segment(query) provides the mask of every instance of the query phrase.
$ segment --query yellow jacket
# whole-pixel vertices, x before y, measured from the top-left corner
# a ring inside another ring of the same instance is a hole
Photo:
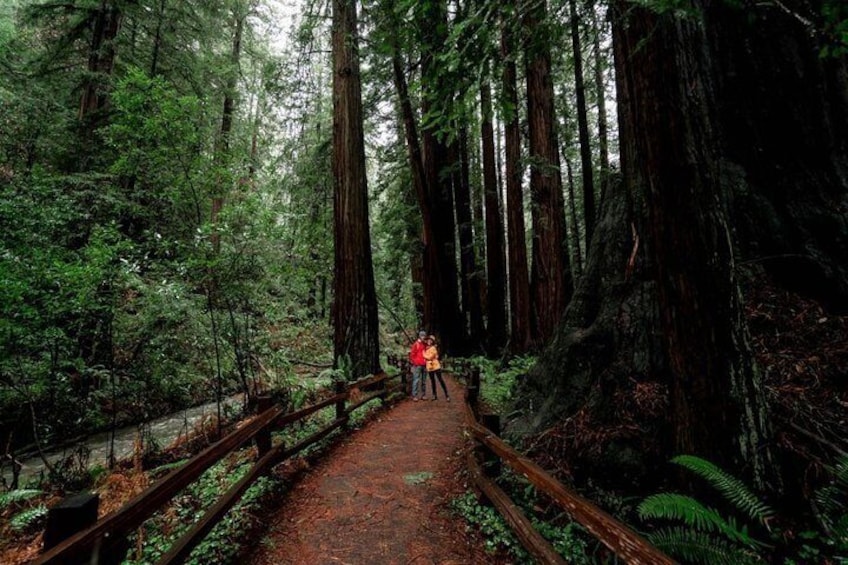
[[[426,361],[426,370],[429,372],[435,371],[441,368],[438,351],[436,345],[431,345],[426,348],[423,354]]]

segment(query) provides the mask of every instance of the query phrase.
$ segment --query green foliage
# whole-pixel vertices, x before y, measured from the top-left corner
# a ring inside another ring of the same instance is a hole
[[[660,493],[646,498],[638,507],[639,516],[644,520],[657,520],[684,524],[662,527],[648,534],[648,539],[660,549],[687,562],[710,564],[727,563],[753,563],[761,561],[760,552],[766,545],[750,536],[747,526],[738,524],[732,516],[725,518],[716,510],[707,507],[691,497],[672,493]],[[673,457],[672,462],[682,466],[703,478],[720,493],[733,508],[762,525],[767,526],[767,521],[775,513],[762,502],[740,481],[706,460],[690,455]]]
[[[475,495],[469,492],[451,501],[451,508],[469,523],[469,529],[472,525],[477,528],[485,538],[485,545],[488,552],[494,553],[498,547],[504,548],[516,555],[520,559],[526,559],[527,557],[520,544],[506,523],[493,507],[480,504]]]
[[[44,494],[43,490],[33,489],[18,489],[0,494],[0,509],[3,509],[11,505],[16,504],[30,500]]]
[[[503,413],[508,407],[520,380],[536,362],[536,357],[527,355],[514,357],[509,360],[505,367],[498,361],[482,357],[475,357],[470,359],[471,363],[479,368],[481,372],[481,396],[484,402],[496,413]]]
[[[11,529],[16,532],[31,531],[41,527],[46,519],[48,512],[48,508],[44,505],[40,505],[27,509],[13,516],[9,522]]]
[[[692,455],[681,455],[674,457],[671,461],[686,468],[707,481],[738,509],[746,513],[748,517],[764,525],[774,515],[774,511],[761,501],[749,490],[745,484],[708,461]]]

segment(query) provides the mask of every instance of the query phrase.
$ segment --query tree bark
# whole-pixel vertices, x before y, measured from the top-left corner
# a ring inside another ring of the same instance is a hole
[[[88,131],[93,131],[97,125],[96,114],[107,106],[108,98],[108,81],[112,73],[116,53],[114,47],[114,42],[120,30],[123,14],[117,5],[106,0],[102,0],[94,18],[91,42],[89,47],[88,70],[88,77],[86,81],[80,103],[79,116],[80,121],[86,123]]]
[[[467,337],[459,304],[459,287],[456,260],[456,228],[454,218],[454,197],[451,179],[448,147],[438,134],[434,124],[426,124],[421,133],[421,145],[427,189],[433,212],[431,219],[431,240],[425,243],[425,258],[424,275],[432,280],[425,288],[430,287],[433,294],[425,300],[425,326],[430,332],[439,335],[444,353],[459,354],[464,353]],[[444,116],[449,114],[454,94],[436,57],[447,41],[447,18],[444,0],[439,0],[418,5],[417,22],[422,34],[422,81],[424,88],[422,104],[422,115],[429,115],[436,111]]]
[[[532,207],[533,235],[531,279],[532,309],[536,343],[541,346],[550,339],[560,321],[572,292],[572,284],[565,230],[565,216],[553,98],[553,87],[551,75],[550,48],[543,25],[546,19],[546,1],[525,0],[522,16],[526,43],[525,47],[530,166],[531,170],[530,184]]]
[[[580,144],[581,170],[583,190],[583,211],[585,231],[585,238],[587,242],[591,239],[595,221],[595,200],[591,146],[589,135],[587,107],[585,91],[585,82],[583,72],[583,57],[576,0],[569,0],[570,26],[573,53],[579,144]]]
[[[596,93],[598,112],[598,148],[599,170],[600,195],[601,201],[605,196],[610,171],[609,156],[609,147],[606,100],[606,92],[604,75],[605,57],[601,52],[600,40],[603,29],[598,20],[597,6],[591,6],[592,16],[593,39],[592,44],[594,85]]]
[[[483,176],[485,211],[487,300],[486,304],[488,337],[487,350],[490,355],[498,355],[506,344],[507,335],[506,288],[506,267],[503,216],[498,191],[498,182],[496,168],[491,92],[488,82],[484,82],[480,88],[481,109],[482,117],[481,125]]]
[[[333,0],[332,52],[333,56],[333,152],[335,268],[333,313],[334,329],[334,363],[337,368],[343,356],[350,357],[351,379],[380,371],[377,306],[372,263],[365,161],[361,85],[355,0]]]
[[[501,27],[502,25],[501,50],[503,61],[503,93],[505,106],[504,127],[504,157],[508,242],[508,258],[511,331],[510,348],[513,353],[520,354],[529,351],[532,346],[532,325],[530,311],[530,289],[525,231],[521,157],[521,135],[519,122],[516,53],[514,33],[511,27],[516,8],[513,1],[502,3]]]
[[[467,352],[480,353],[485,340],[481,301],[480,280],[477,270],[473,232],[473,224],[468,169],[467,164],[468,152],[463,150],[462,138],[468,135],[462,133],[468,128],[463,124],[456,127],[460,129],[459,143],[453,143],[450,149],[452,157],[453,183],[455,190],[456,217],[460,250],[460,266],[463,318],[468,320],[469,335]]]

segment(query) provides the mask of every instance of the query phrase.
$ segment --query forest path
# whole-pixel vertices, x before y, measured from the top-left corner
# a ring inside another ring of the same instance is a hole
[[[438,401],[406,399],[347,437],[293,486],[269,521],[265,536],[247,562],[267,565],[290,564],[396,564],[405,565],[497,563],[498,559],[484,552],[478,539],[467,534],[464,520],[450,511],[450,500],[466,491],[464,482],[463,391],[451,377],[445,376],[452,402],[446,402],[440,389]]]

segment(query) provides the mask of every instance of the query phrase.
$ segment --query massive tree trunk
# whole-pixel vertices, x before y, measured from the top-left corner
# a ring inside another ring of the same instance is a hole
[[[586,470],[609,482],[637,484],[652,481],[650,470],[663,459],[680,452],[695,453],[745,475],[761,487],[779,488],[778,469],[774,463],[761,377],[753,365],[741,305],[731,208],[751,189],[740,182],[742,174],[725,160],[736,143],[730,143],[721,117],[735,111],[738,121],[756,114],[749,104],[772,105],[782,94],[739,85],[733,98],[721,94],[729,79],[746,77],[727,74],[726,62],[710,55],[724,52],[732,39],[746,35],[732,28],[745,22],[745,15],[695,1],[696,17],[681,20],[670,13],[659,15],[623,1],[615,4],[614,39],[624,184],[611,184],[591,246],[586,272],[554,340],[525,382],[520,405],[527,416],[515,421],[512,429],[538,432],[553,425],[564,429],[551,437],[567,438],[557,446],[544,442],[539,446],[551,453],[564,448],[576,474]],[[798,58],[775,56],[766,75],[792,69]],[[750,29],[746,40],[748,53],[770,50]],[[809,91],[789,107],[809,108],[805,98],[817,98]],[[762,220],[750,223],[759,230],[767,229]],[[796,162],[818,162],[803,154]]]
[[[494,133],[492,122],[492,104],[490,87],[487,81],[480,86],[481,110],[482,115],[481,128],[483,172],[483,183],[485,207],[487,294],[486,306],[488,326],[488,337],[487,349],[490,355],[499,355],[506,343],[507,335],[506,289],[506,266],[503,218],[498,189],[495,154]]]
[[[773,6],[741,11],[719,3],[706,13],[710,54],[718,68],[717,100],[728,183],[736,186],[734,212],[744,261],[763,266],[780,284],[813,297],[842,312],[848,310],[848,63],[846,58],[820,58],[821,46],[801,20]],[[821,8],[821,0],[809,2],[809,12],[800,16],[815,22]]]
[[[544,25],[546,18],[546,1],[526,0],[522,3],[525,46],[530,165],[531,169],[530,188],[531,192],[533,232],[531,281],[532,307],[536,342],[539,347],[549,340],[560,321],[572,292],[572,283],[566,239],[564,202],[562,187],[551,74],[550,47]]]
[[[505,183],[507,217],[509,288],[511,329],[510,344],[511,351],[518,354],[527,352],[532,346],[532,323],[530,313],[530,291],[525,230],[521,159],[521,138],[518,107],[516,50],[514,34],[511,25],[515,15],[515,2],[504,2],[502,6],[501,23],[502,27],[501,50],[503,61],[503,96],[506,109],[504,118],[505,156]]]
[[[357,36],[355,0],[334,0],[332,41],[333,65],[333,98],[334,108],[333,141],[334,209],[335,272],[333,316],[334,326],[334,354],[336,367],[342,356],[350,356],[351,377],[356,378],[379,371],[379,345],[377,307],[371,251],[364,144],[360,73]]]

